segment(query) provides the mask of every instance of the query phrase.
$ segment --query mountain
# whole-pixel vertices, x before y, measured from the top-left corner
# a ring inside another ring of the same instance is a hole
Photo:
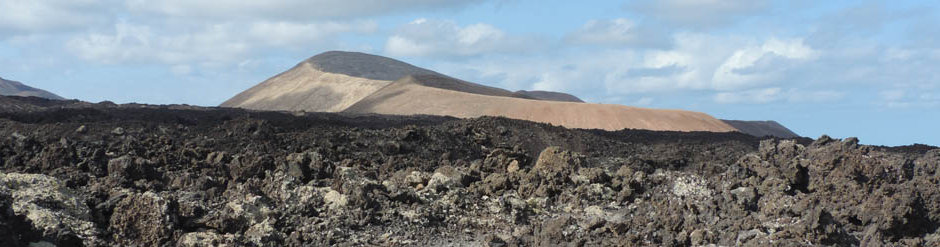
[[[569,94],[541,91],[519,91],[515,92],[465,81],[389,58],[357,52],[330,51],[312,57],[300,63],[291,69],[275,76],[239,94],[225,102],[220,106],[262,110],[393,114],[400,115],[439,115],[465,118],[485,116],[498,116],[553,124],[573,128],[620,130],[625,128],[654,130],[730,132],[736,129],[704,113],[676,110],[661,110],[615,105],[581,103],[580,99]]]
[[[408,75],[446,77],[448,83],[439,86],[455,90],[461,90],[492,95],[511,96],[513,92],[463,81],[393,59],[369,54],[354,52],[330,51],[312,57],[300,63],[291,69],[275,76],[237,95],[221,104],[222,107],[233,107],[260,110],[273,110],[327,112],[339,112],[394,81]]]
[[[44,90],[39,89],[27,86],[21,83],[16,81],[12,81],[0,78],[0,95],[9,96],[31,96],[59,100],[64,100],[64,98]]]
[[[798,138],[800,136],[784,126],[775,121],[752,121],[730,120],[722,120],[722,121],[744,133],[754,136],[760,137],[769,136],[781,138]]]
[[[433,76],[436,80],[421,80],[422,82],[433,83],[426,86],[471,93],[496,96],[565,101],[581,100],[567,94],[541,91],[523,91],[515,92],[465,81],[454,78],[390,58],[357,52],[330,51],[312,57],[298,64],[289,70],[275,76],[247,90],[224,102],[219,106],[260,110],[302,111],[321,112],[337,112],[342,111],[360,100],[397,80],[406,76]]]
[[[441,115],[465,118],[484,116],[498,116],[553,124],[573,128],[619,130],[627,128],[634,129],[683,131],[705,131],[726,132],[736,130],[719,120],[702,113],[678,110],[662,110],[641,108],[618,105],[598,104],[552,101],[497,96],[474,93],[427,85],[441,85],[440,77],[428,76],[407,76],[374,93],[346,109],[345,112],[356,113],[372,113],[402,115]]]

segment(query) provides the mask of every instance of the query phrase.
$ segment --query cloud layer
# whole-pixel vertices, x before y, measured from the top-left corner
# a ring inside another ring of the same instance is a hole
[[[392,56],[439,56],[443,57],[470,56],[488,53],[509,53],[522,52],[534,50],[543,45],[541,40],[530,36],[508,34],[496,27],[485,23],[479,23],[461,26],[452,21],[442,20],[430,20],[421,18],[413,21],[398,28],[388,39],[385,45],[385,51]]]
[[[0,2],[0,10],[3,10],[0,16],[0,39],[4,31],[21,33],[50,30],[81,27],[89,24],[105,22],[108,19],[102,16],[107,10],[105,1],[99,0],[5,0]]]
[[[702,29],[720,27],[730,25],[740,20],[745,17],[755,15],[771,7],[771,1],[767,0],[640,0],[630,2],[624,7],[632,12],[641,13],[645,14],[660,21],[677,26],[698,29]]]
[[[398,0],[394,1],[378,0],[279,0],[257,1],[223,0],[202,0],[198,1],[178,0],[149,1],[144,0],[127,0],[126,5],[130,11],[157,14],[176,17],[193,17],[229,20],[236,18],[301,21],[306,20],[319,20],[333,18],[359,18],[393,13],[397,12],[431,10],[446,8],[455,8],[482,2],[481,0]]]
[[[114,29],[107,32],[94,32],[74,37],[67,42],[67,48],[81,58],[91,61],[110,64],[132,62],[143,63],[152,62],[170,64],[193,63],[231,63],[243,61],[248,54],[264,48],[273,47],[287,48],[330,41],[335,35],[347,33],[373,33],[378,26],[373,22],[357,22],[347,23],[329,22],[300,24],[302,23],[278,22],[228,23],[198,26],[199,31],[190,33],[164,33],[149,26],[122,22],[115,24]]]
[[[614,46],[644,48],[669,48],[671,45],[671,40],[667,33],[655,30],[646,26],[639,25],[633,21],[623,18],[603,20],[590,20],[577,30],[567,35],[566,39],[569,43],[581,45],[593,45]]]

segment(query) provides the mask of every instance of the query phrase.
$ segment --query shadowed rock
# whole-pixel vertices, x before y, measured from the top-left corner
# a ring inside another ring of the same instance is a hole
[[[759,137],[763,137],[768,136],[780,138],[797,138],[801,137],[784,126],[775,121],[752,121],[730,120],[721,120],[725,123],[739,130],[740,132]]]

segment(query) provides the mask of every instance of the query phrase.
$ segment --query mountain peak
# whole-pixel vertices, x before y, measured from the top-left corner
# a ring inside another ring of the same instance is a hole
[[[376,80],[393,81],[409,75],[438,75],[438,73],[424,69],[415,66],[401,61],[386,57],[358,52],[336,51],[328,51],[309,58],[304,62],[323,72],[346,75]]]

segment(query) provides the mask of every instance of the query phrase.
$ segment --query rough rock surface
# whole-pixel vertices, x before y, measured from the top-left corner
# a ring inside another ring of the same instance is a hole
[[[435,246],[811,246],[815,245],[940,246],[940,150],[930,146],[882,147],[859,145],[857,139],[761,139],[738,133],[571,130],[542,124],[499,118],[468,119],[317,114],[292,115],[280,113],[170,106],[59,103],[39,104],[25,103],[30,111],[0,111],[0,246],[54,245],[117,246]],[[121,136],[111,133],[117,128],[123,129]]]
[[[5,210],[5,218],[24,217],[25,222],[29,223],[35,231],[30,237],[43,236],[53,243],[62,245],[79,244],[93,244],[97,243],[98,230],[92,222],[91,212],[85,203],[86,199],[84,195],[67,187],[53,177],[40,174],[0,173],[0,199]],[[14,221],[8,221],[6,225],[12,228],[20,228],[26,226],[14,224]],[[28,239],[23,239],[11,242],[24,243]],[[14,231],[21,231],[24,229],[10,229]]]

